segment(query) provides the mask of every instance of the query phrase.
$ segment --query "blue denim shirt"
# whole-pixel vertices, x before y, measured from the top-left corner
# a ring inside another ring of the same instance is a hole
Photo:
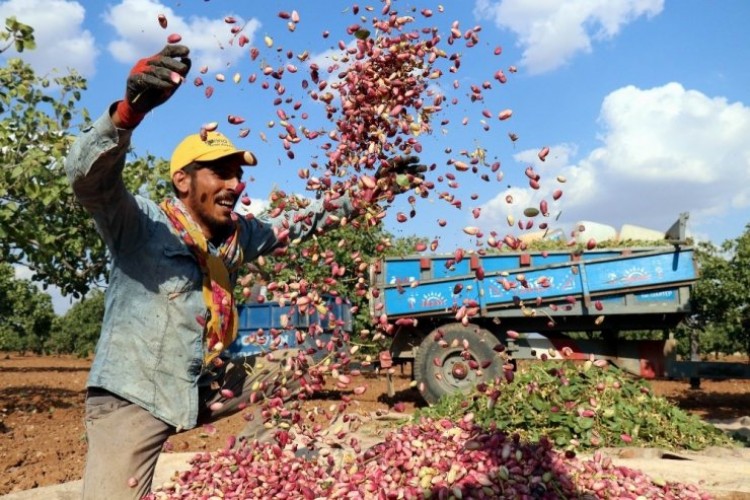
[[[171,230],[166,216],[155,202],[127,192],[121,176],[132,131],[115,128],[107,112],[89,127],[72,146],[65,163],[66,172],[78,199],[95,220],[96,226],[109,251],[111,262],[102,329],[87,383],[87,387],[100,387],[141,406],[163,421],[180,429],[193,428],[197,425],[199,380],[202,384],[207,373],[203,364],[203,330],[195,318],[205,314],[206,308],[202,294],[202,276],[200,268],[191,251]],[[239,219],[243,226],[240,231],[245,261],[251,261],[279,246],[272,227],[281,225],[284,218],[288,219],[290,240],[309,236],[326,224],[327,218],[322,202],[315,202],[303,211],[311,215],[312,224],[294,223],[295,212],[289,212],[274,219]],[[350,200],[345,196],[333,203],[339,206],[338,216],[352,212]],[[231,277],[234,285],[237,275]]]

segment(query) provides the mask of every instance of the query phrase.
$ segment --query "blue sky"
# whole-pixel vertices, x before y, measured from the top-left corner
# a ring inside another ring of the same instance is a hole
[[[433,133],[421,136],[423,162],[437,164],[430,177],[437,184],[430,198],[417,200],[417,215],[405,223],[396,223],[395,214],[410,209],[403,199],[393,205],[385,224],[394,235],[415,235],[441,239],[439,251],[476,247],[475,239],[463,233],[464,226],[477,226],[485,233],[521,235],[517,226],[508,227],[507,216],[525,220],[523,209],[548,199],[551,209],[548,224],[567,233],[582,220],[614,226],[629,224],[665,231],[681,212],[690,212],[689,232],[696,238],[718,243],[739,236],[750,219],[750,69],[744,58],[750,39],[746,26],[750,15],[750,3],[744,1],[672,0],[536,0],[392,1],[393,9],[414,16],[416,27],[436,27],[445,39],[454,20],[462,31],[480,25],[478,45],[442,44],[444,51],[461,53],[461,68],[430,83],[431,90],[459,100],[435,117]],[[38,49],[21,55],[41,73],[74,68],[89,79],[82,103],[96,117],[123,94],[126,74],[137,59],[160,50],[170,33],[179,33],[192,51],[193,69],[182,89],[168,103],[152,112],[133,135],[136,152],[168,157],[179,140],[212,120],[240,146],[254,150],[261,164],[247,169],[248,193],[258,208],[274,185],[289,192],[305,193],[297,170],[324,159],[320,141],[306,141],[294,146],[295,158],[290,160],[281,144],[273,90],[262,90],[261,65],[296,64],[299,72],[283,76],[286,94],[311,115],[307,121],[296,119],[294,125],[330,130],[334,126],[300,86],[310,60],[328,67],[339,54],[338,41],[353,42],[345,27],[378,16],[383,2],[360,3],[357,16],[350,1],[279,2],[114,0],[0,0],[0,18],[13,15],[36,30]],[[481,147],[489,161],[501,161],[502,181],[491,174],[489,183],[470,172],[456,172],[446,160]],[[243,47],[233,42],[226,16],[234,16],[251,42]],[[210,100],[191,82],[202,65],[209,69],[201,77],[216,90]],[[492,84],[481,102],[469,102],[469,87],[487,81]],[[530,164],[541,177],[539,190],[530,189],[523,170]],[[301,18],[292,32],[278,12],[296,10]],[[463,202],[460,211],[437,195],[447,191]],[[227,123],[227,114],[240,115],[247,121],[239,127]],[[503,86],[491,77],[501,68],[509,80]],[[513,116],[504,122],[495,118],[502,109],[512,109]],[[445,174],[454,173],[459,187],[448,187]],[[545,163],[536,154],[545,145],[551,149]],[[170,23],[165,31],[156,19],[163,12]],[[249,47],[258,47],[261,56],[251,62]],[[246,138],[236,137],[240,127],[252,130]],[[311,58],[303,63],[295,56],[307,50]],[[553,203],[552,190],[563,189],[563,196]],[[419,14],[425,7],[435,13],[429,19]],[[253,85],[246,80],[254,72],[259,76]],[[217,72],[226,76],[223,83],[216,81]],[[503,48],[501,56],[492,52],[497,45]],[[436,219],[446,219],[446,227],[439,227]],[[3,57],[19,56],[9,50]],[[486,108],[493,118],[481,116]],[[514,143],[507,134],[518,134]]]

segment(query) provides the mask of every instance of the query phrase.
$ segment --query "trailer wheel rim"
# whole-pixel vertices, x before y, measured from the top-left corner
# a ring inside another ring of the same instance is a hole
[[[468,374],[468,369],[465,364],[460,362],[456,362],[453,366],[451,372],[452,375],[455,379],[462,380],[466,378]]]
[[[476,382],[477,377],[473,370],[469,369],[465,359],[461,355],[461,351],[454,351],[447,354],[443,361],[441,370],[443,382],[452,387],[461,388],[473,386]]]
[[[438,328],[422,340],[415,355],[415,379],[419,381],[420,392],[429,404],[436,404],[441,397],[449,394],[460,393],[468,394],[479,382],[488,382],[503,376],[503,372],[498,362],[485,364],[487,360],[495,360],[497,354],[492,348],[497,342],[497,338],[487,330],[473,324],[449,323]]]

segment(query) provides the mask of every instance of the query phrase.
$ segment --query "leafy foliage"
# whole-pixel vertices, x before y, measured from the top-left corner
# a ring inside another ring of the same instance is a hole
[[[5,67],[0,69],[0,142],[11,146],[0,149],[0,162],[5,166],[0,172],[0,258],[8,262],[25,262],[34,272],[34,280],[57,284],[67,293],[80,293],[85,290],[88,283],[102,274],[104,265],[98,257],[104,254],[101,243],[88,244],[94,239],[94,225],[76,202],[63,171],[62,160],[70,144],[66,131],[73,123],[75,106],[85,85],[84,80],[75,74],[53,79],[60,96],[52,99],[45,91],[50,82],[46,79],[37,77],[31,68],[18,59],[10,59]]]
[[[0,351],[30,351],[41,354],[46,339],[48,338],[54,317],[55,317],[50,296],[41,292],[29,281],[15,279],[15,272],[12,266],[6,263],[0,263]]]
[[[50,78],[37,76],[30,66],[18,59],[9,59],[0,70],[0,144],[8,145],[0,149],[0,238],[0,261],[25,263],[34,273],[33,280],[59,286],[63,293],[83,297],[93,286],[105,284],[107,273],[106,252],[92,219],[77,202],[64,172],[63,161],[73,140],[72,130],[90,122],[86,109],[76,109],[87,81],[75,73]],[[154,195],[162,195],[168,192],[167,161],[149,156],[136,159],[124,173],[126,185],[134,191]],[[8,18],[3,39],[13,38],[29,50],[34,48],[32,28]]]
[[[123,172],[123,179],[127,188],[132,192],[156,201],[160,201],[166,198],[173,196],[172,185],[169,179],[169,163],[166,159],[148,154],[146,156],[140,157],[134,157]]]
[[[605,249],[616,248],[653,248],[669,246],[669,242],[665,240],[605,240],[596,242],[596,247],[592,250],[587,250],[587,243],[580,243],[573,239],[569,240],[558,238],[532,240],[525,243],[523,250],[519,249],[518,251],[558,251],[574,253],[580,253]],[[505,247],[499,248],[490,248],[487,253],[501,253],[506,252]],[[692,240],[688,240],[685,244],[688,246],[692,245]]]
[[[270,278],[273,289],[287,293],[302,286],[308,291],[313,290],[320,296],[333,294],[350,304],[353,312],[353,343],[360,347],[360,354],[372,355],[388,347],[385,339],[377,340],[370,337],[371,319],[369,308],[369,268],[378,259],[388,255],[406,255],[412,253],[417,242],[424,242],[424,239],[414,236],[394,239],[380,224],[371,225],[358,221],[347,221],[342,224],[332,226],[303,242],[292,242],[286,247],[270,256],[262,257],[257,261],[257,267]],[[281,207],[286,211],[305,206],[307,200],[286,195],[283,191],[275,191],[269,197],[270,203],[268,211],[273,212]],[[237,300],[244,300],[240,290],[236,290]],[[273,294],[269,293],[267,298],[274,299]],[[246,280],[241,276],[240,283]]]
[[[369,326],[366,292],[368,266],[373,262],[374,256],[383,252],[390,244],[389,236],[380,225],[374,226],[346,223],[334,226],[302,242],[292,242],[283,249],[270,256],[259,259],[258,267],[269,275],[276,288],[280,290],[287,290],[290,286],[295,287],[302,283],[321,294],[336,295],[351,302],[355,309],[354,320],[354,330],[358,331]],[[282,206],[287,211],[304,205],[306,200],[288,196],[278,191],[271,194],[270,212]]]
[[[11,47],[15,47],[15,50],[20,53],[27,49],[32,49],[36,48],[36,43],[33,34],[33,28],[20,22],[14,17],[10,17],[5,20],[5,30],[0,32],[0,41],[7,41],[7,44],[0,46],[0,53],[4,52]]]
[[[418,244],[428,245],[428,240],[427,238],[414,235],[410,235],[410,236],[391,238],[391,242],[389,246],[382,257],[402,257],[416,254],[415,249]]]
[[[740,349],[750,356],[750,303],[747,298],[750,288],[750,223],[742,235],[733,240],[727,240],[719,247],[709,243],[701,243],[698,248],[698,258],[700,279],[696,285],[692,295],[693,322],[700,331],[700,342],[705,350],[712,351],[733,352]]]
[[[461,393],[444,397],[435,406],[418,411],[417,416],[460,418],[469,413],[473,413],[475,422],[486,427],[493,425],[508,432],[518,432],[522,438],[536,441],[543,435],[549,437],[557,446],[581,449],[627,446],[650,446],[672,449],[683,448],[697,450],[714,445],[726,445],[732,441],[718,429],[683,411],[663,398],[653,395],[646,382],[631,377],[612,367],[600,369],[591,363],[557,362],[533,362],[516,373],[512,382],[498,386],[479,387],[469,398]]]
[[[95,290],[82,300],[76,303],[64,316],[55,318],[52,333],[45,347],[45,351],[57,353],[75,354],[80,357],[85,357],[94,351],[95,346],[100,334],[101,326],[104,314],[105,296],[103,292]]]

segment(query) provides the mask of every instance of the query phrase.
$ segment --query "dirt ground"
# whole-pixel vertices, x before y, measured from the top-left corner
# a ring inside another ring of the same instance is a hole
[[[83,423],[84,387],[91,360],[62,356],[25,356],[1,353],[0,359],[0,495],[80,479],[84,464],[86,448]],[[730,419],[750,414],[750,380],[726,380],[722,381],[703,381],[700,390],[691,390],[685,381],[652,381],[654,390],[685,410],[707,419]],[[356,399],[350,411],[370,412],[390,409],[397,400],[405,403],[406,414],[423,403],[416,389],[409,389],[410,377],[408,367],[403,373],[397,372],[395,379],[396,397],[387,398],[385,376],[368,376],[368,390]],[[239,413],[217,423],[214,428],[199,428],[179,434],[169,441],[168,445],[174,452],[212,451],[223,446],[227,436],[239,432],[246,423]],[[340,402],[340,394],[331,390],[306,404],[326,406]]]

